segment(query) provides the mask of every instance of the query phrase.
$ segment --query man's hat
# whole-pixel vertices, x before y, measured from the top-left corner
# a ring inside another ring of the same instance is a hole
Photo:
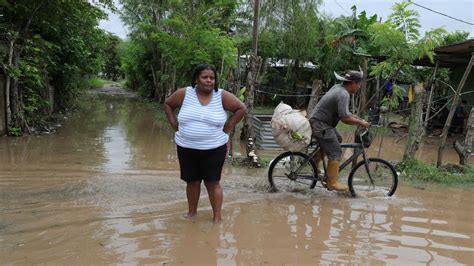
[[[342,76],[341,76],[335,72],[334,73],[335,76],[337,80],[346,81],[350,81],[348,82],[355,81],[361,81],[363,78],[363,72],[361,68],[359,66],[359,70],[361,71],[356,71],[352,70],[347,72]]]

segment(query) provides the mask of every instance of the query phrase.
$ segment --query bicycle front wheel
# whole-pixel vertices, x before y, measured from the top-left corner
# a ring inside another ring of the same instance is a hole
[[[316,184],[316,168],[312,158],[305,154],[300,152],[285,152],[276,157],[271,163],[269,168],[268,175],[271,191],[283,191],[290,192],[299,191],[310,188],[314,188]]]
[[[397,188],[398,182],[398,176],[394,167],[388,162],[379,158],[368,158],[368,168],[364,161],[359,162],[350,173],[348,180],[349,189],[353,197],[360,196],[365,196],[369,197],[378,196],[392,196]]]

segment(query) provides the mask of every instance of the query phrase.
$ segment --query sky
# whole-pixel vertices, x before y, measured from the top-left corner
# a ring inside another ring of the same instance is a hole
[[[359,14],[364,9],[368,16],[376,14],[384,21],[388,18],[389,14],[392,12],[391,7],[394,3],[401,1],[389,0],[324,0],[322,11],[335,17],[342,15],[351,15],[351,6],[356,5]],[[461,20],[474,24],[474,0],[412,0],[413,2],[431,9]],[[437,14],[417,6],[411,4],[410,9],[415,10],[419,12],[419,18],[421,26],[421,33],[428,31],[433,28],[439,27],[443,26],[448,32],[459,30],[470,32],[472,38],[474,38],[474,26]],[[99,27],[113,33],[122,39],[126,38],[127,31],[117,15],[109,12],[109,19],[105,21],[101,21]]]

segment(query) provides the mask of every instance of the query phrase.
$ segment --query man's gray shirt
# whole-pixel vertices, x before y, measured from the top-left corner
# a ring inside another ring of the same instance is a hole
[[[348,117],[352,115],[349,110],[350,94],[341,84],[337,84],[330,89],[321,99],[316,106],[312,112],[310,118],[323,123],[330,127],[336,127],[341,118]]]

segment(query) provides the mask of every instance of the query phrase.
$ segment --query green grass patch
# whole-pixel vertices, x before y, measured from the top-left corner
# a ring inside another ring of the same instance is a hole
[[[253,109],[252,113],[257,114],[268,114],[272,115],[276,106],[255,106]]]
[[[143,103],[144,104],[153,112],[154,116],[154,121],[158,124],[164,125],[165,128],[167,128],[171,129],[171,126],[168,121],[162,105],[162,104],[159,103],[155,101],[147,99],[141,99]],[[176,118],[178,113],[176,111]]]
[[[350,131],[354,132],[356,128],[357,127],[353,125],[349,125],[342,122],[339,122],[336,127],[339,132],[352,132]]]
[[[115,86],[124,88],[125,82],[125,80],[114,81],[110,80],[103,79],[96,77],[92,78],[90,78],[88,82],[89,88],[96,89],[101,88],[105,86]]]
[[[464,167],[457,165],[449,164],[439,168],[433,165],[428,164],[415,160],[410,160],[412,161],[403,162],[397,165],[398,170],[401,171],[401,177],[407,180],[415,182],[424,182],[448,185],[453,185],[474,184],[474,168],[471,166],[464,166]]]
[[[89,81],[89,87],[92,88],[101,88],[105,86],[107,84],[111,82],[111,81],[106,80],[95,77],[96,78],[91,78]]]

